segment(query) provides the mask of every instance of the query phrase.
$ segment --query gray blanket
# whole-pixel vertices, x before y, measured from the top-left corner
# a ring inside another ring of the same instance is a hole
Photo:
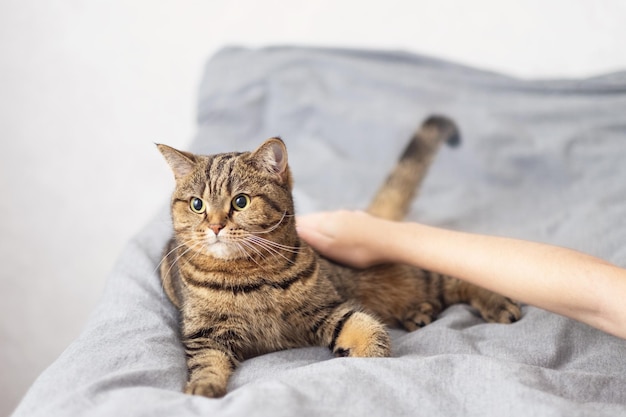
[[[287,48],[252,50],[232,48],[221,51],[209,61],[199,93],[198,134],[189,149],[206,153],[253,149],[269,136],[280,135],[286,141],[295,181],[295,202],[300,213],[326,209],[364,208],[420,121],[432,112],[446,114],[458,121],[465,142],[457,149],[444,148],[438,156],[408,218],[446,228],[523,238],[571,247],[626,266],[626,72],[586,80],[522,81],[416,55],[397,53]],[[166,203],[171,191],[169,183],[163,190],[164,206],[143,231],[130,241],[108,279],[102,299],[81,336],[38,378],[16,411],[15,416],[268,416],[340,415],[345,416],[431,416],[626,415],[626,341],[541,309],[524,305],[522,320],[512,325],[485,324],[468,305],[456,305],[444,311],[436,322],[412,334],[392,329],[393,357],[384,359],[332,358],[326,348],[304,348],[272,353],[245,362],[232,378],[227,396],[216,400],[181,394],[186,375],[184,356],[177,334],[177,315],[163,294],[156,270],[171,229]]]

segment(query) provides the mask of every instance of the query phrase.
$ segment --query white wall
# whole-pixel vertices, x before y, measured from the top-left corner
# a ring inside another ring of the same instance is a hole
[[[322,0],[310,1],[268,0],[225,1],[189,0],[0,0],[0,314],[0,414],[8,414],[35,377],[77,336],[98,299],[106,277],[123,245],[167,200],[172,184],[169,172],[152,142],[162,142],[184,148],[194,133],[195,93],[205,59],[223,45],[234,43],[255,46],[270,44],[295,44],[400,49],[429,54],[523,77],[578,77],[626,68],[626,1],[544,0],[404,1]]]

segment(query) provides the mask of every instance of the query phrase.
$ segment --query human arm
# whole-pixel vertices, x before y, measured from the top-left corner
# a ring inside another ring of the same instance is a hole
[[[362,212],[339,211],[302,216],[298,220],[298,231],[301,237],[324,255],[356,267],[365,267],[384,262],[404,263],[456,277],[509,297],[580,321],[622,338],[626,338],[626,306],[623,301],[626,296],[626,270],[594,257],[565,248],[514,239],[452,231],[414,223],[400,223],[377,218]]]

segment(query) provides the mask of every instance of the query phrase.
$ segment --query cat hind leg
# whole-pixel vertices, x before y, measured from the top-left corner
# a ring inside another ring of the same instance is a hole
[[[483,295],[482,297],[477,297],[470,301],[470,305],[479,310],[480,314],[487,322],[507,324],[515,322],[521,318],[521,310],[519,304],[509,298],[493,293]]]
[[[417,330],[433,322],[441,310],[441,305],[437,302],[433,303],[425,301],[417,304],[411,308],[408,309],[400,320],[401,327],[410,332]]]
[[[516,321],[521,318],[521,310],[519,304],[509,298],[477,286],[453,278],[449,278],[444,295],[445,299],[447,305],[460,302],[466,303],[477,309],[482,317],[488,322],[508,324]]]

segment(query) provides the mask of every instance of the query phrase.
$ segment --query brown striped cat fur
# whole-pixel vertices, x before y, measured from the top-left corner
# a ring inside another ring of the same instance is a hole
[[[164,145],[157,145],[175,174],[176,185],[171,202],[174,235],[168,245],[160,270],[164,291],[181,314],[181,336],[187,358],[188,376],[185,392],[212,397],[225,396],[229,377],[243,359],[274,351],[304,346],[326,346],[337,356],[385,357],[390,355],[390,340],[384,324],[413,331],[431,322],[443,308],[454,303],[464,302],[474,306],[488,322],[511,323],[520,317],[519,306],[507,298],[453,278],[403,265],[383,265],[359,271],[322,258],[298,236],[292,196],[292,177],[288,166],[286,147],[280,138],[271,138],[253,152],[237,152],[203,156],[179,151]],[[369,209],[369,213],[397,220],[403,217],[441,141],[459,138],[455,125],[444,117],[428,118],[411,140],[399,162],[375,197]]]

